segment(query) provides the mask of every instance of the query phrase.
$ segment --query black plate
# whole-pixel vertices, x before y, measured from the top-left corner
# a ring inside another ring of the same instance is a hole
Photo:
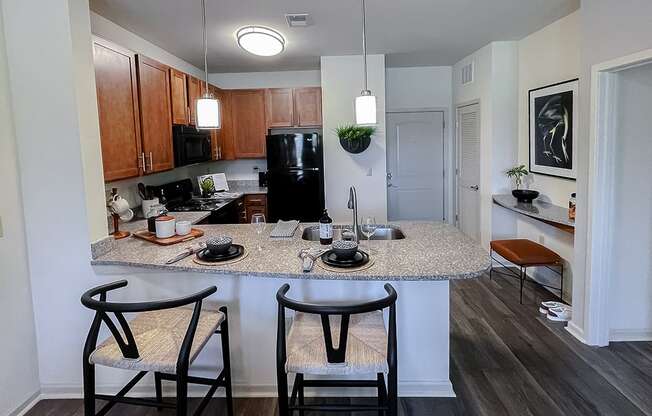
[[[196,255],[198,259],[207,262],[221,262],[229,260],[236,258],[240,256],[244,253],[244,247],[240,245],[233,244],[226,253],[216,254],[211,253],[208,249],[200,250]]]
[[[327,265],[334,267],[343,268],[353,268],[363,266],[369,262],[369,255],[365,252],[358,250],[353,258],[344,260],[338,258],[333,250],[329,250],[321,256],[322,261]]]

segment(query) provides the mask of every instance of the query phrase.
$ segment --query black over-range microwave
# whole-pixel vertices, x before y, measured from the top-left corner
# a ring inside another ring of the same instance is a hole
[[[188,165],[212,160],[212,151],[210,130],[199,130],[192,126],[175,125],[173,128],[173,140],[175,164],[176,167]]]

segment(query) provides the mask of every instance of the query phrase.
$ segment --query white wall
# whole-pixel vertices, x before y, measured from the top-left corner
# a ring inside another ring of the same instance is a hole
[[[652,26],[649,21],[652,14],[652,2],[645,0],[632,0],[625,2],[616,2],[609,0],[583,0],[581,10],[581,79],[590,80],[591,66],[596,64],[644,50],[652,48]],[[586,313],[586,308],[591,301],[585,297],[590,290],[590,278],[586,276],[587,235],[588,229],[588,199],[589,129],[585,128],[580,130],[578,148],[586,150],[578,153],[578,175],[577,188],[578,192],[575,253],[576,266],[573,281],[573,318],[569,327],[574,334],[592,343],[596,341],[591,319]],[[580,86],[580,125],[590,126],[590,104],[591,88],[589,82],[583,82]]]
[[[492,194],[508,193],[511,188],[504,173],[516,163],[518,146],[517,133],[517,120],[518,108],[517,99],[518,55],[516,42],[493,42],[460,61],[453,68],[453,112],[458,106],[478,101],[480,105],[480,121],[481,149],[480,168],[481,172],[480,195],[480,228],[481,242],[487,249],[492,238],[513,237],[516,233],[516,219],[492,203]],[[461,68],[474,61],[475,73],[474,83],[461,85]]]
[[[79,302],[81,293],[99,282],[90,266],[89,229],[87,219],[81,148],[80,105],[90,98],[79,99],[79,92],[76,88],[74,47],[71,32],[78,33],[76,25],[88,25],[88,19],[78,18],[88,12],[86,0],[2,0],[2,10],[5,18],[5,32],[11,95],[24,211],[26,240],[38,349],[39,376],[43,393],[73,385],[77,393],[81,382],[80,359],[83,344],[92,316]],[[24,370],[27,359],[20,359],[20,363]],[[47,70],[43,70],[43,62],[47,62]],[[28,338],[24,348],[30,348]]]
[[[321,82],[320,70],[307,70],[305,71],[285,71],[263,72],[233,73],[215,73],[209,74],[209,81],[214,84],[222,88],[229,89],[268,88],[281,88],[311,86],[320,86]]]
[[[611,265],[610,313],[611,321],[611,340],[652,340],[652,191],[649,181],[642,186],[641,180],[649,179],[652,175],[652,119],[649,112],[652,107],[652,64],[619,72],[617,83],[617,118],[615,156],[615,173],[613,213],[614,222],[611,227],[613,231],[613,247]]]
[[[11,108],[7,63],[3,23],[0,13],[0,178],[2,178],[2,196],[0,200],[0,220],[2,224],[2,235],[0,239],[0,323],[1,338],[0,347],[0,366],[2,373],[0,380],[0,415],[6,415],[21,407],[33,399],[40,389],[36,340],[25,236],[25,228],[19,175],[16,154],[16,143]]]
[[[321,75],[322,95],[326,205],[332,218],[338,222],[351,221],[351,212],[347,207],[350,186],[353,185],[357,188],[359,216],[374,215],[379,222],[387,220],[385,112],[385,66],[384,55],[369,55],[368,60],[368,86],[377,99],[377,131],[368,150],[356,155],[346,152],[341,146],[334,130],[337,126],[347,123],[355,123],[354,108],[354,101],[363,87],[363,63],[362,56],[321,56]]]
[[[532,34],[518,42],[519,62],[518,82],[519,86],[519,108],[518,163],[529,166],[529,106],[528,91],[533,89],[579,77],[581,69],[580,62],[580,11],[567,16]],[[557,253],[566,260],[564,299],[570,302],[572,294],[572,273],[574,266],[574,235],[563,231],[536,220],[514,213],[517,219],[518,237],[539,242]],[[533,174],[528,177],[528,187],[541,192],[539,199],[561,206],[567,206],[570,194],[576,191],[576,181]],[[536,279],[558,286],[560,280],[553,272],[540,268],[531,272]]]

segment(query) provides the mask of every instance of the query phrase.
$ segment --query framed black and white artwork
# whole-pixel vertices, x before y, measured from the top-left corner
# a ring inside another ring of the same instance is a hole
[[[576,180],[577,176],[577,150],[579,81],[575,79],[529,91],[529,150],[530,172]]]

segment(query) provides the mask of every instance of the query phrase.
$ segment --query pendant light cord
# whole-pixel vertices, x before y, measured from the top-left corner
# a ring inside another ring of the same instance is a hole
[[[366,38],[366,15],[365,0],[362,0],[362,24],[363,30],[362,43],[363,51],[364,73],[364,90],[368,92],[367,77],[367,61]]]
[[[204,59],[205,81],[205,94],[208,94],[208,78],[207,55],[207,39],[206,16],[206,9],[205,0],[202,0],[202,17],[203,37]]]

